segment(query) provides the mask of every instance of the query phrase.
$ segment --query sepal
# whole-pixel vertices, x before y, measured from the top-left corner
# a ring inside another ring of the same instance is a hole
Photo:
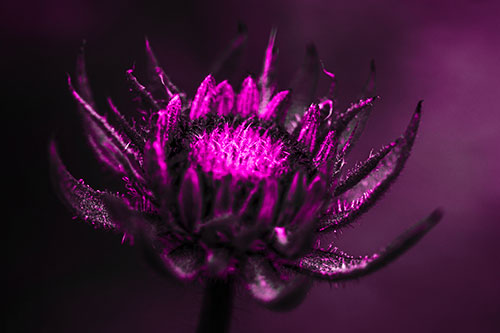
[[[109,208],[105,203],[104,199],[105,192],[95,190],[81,180],[77,180],[71,175],[62,162],[55,144],[52,140],[49,147],[49,152],[52,181],[57,193],[75,214],[79,218],[97,227],[108,229],[114,229],[118,227],[109,214]]]
[[[378,153],[371,157],[341,182],[335,191],[335,196],[325,216],[321,219],[318,229],[322,231],[338,229],[346,225],[356,217],[367,211],[387,190],[402,170],[407,159],[408,159],[419,126],[421,111],[421,103],[419,103],[405,132],[399,139],[384,148]]]
[[[415,244],[433,227],[437,224],[442,217],[442,211],[437,209],[426,218],[420,221],[406,231],[397,238],[388,246],[379,252],[368,256],[355,257],[339,251],[335,248],[331,250],[315,250],[297,261],[293,267],[300,272],[308,274],[316,278],[332,281],[336,281],[357,278],[368,274],[388,264],[398,257]]]

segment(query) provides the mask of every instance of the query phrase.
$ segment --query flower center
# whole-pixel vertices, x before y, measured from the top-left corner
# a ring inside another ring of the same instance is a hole
[[[262,178],[283,173],[286,169],[288,152],[286,152],[281,141],[274,140],[266,133],[260,134],[259,131],[244,123],[234,128],[226,123],[223,127],[219,127],[208,133],[204,132],[196,135],[191,143],[190,159],[200,165],[205,172],[213,172],[214,178],[221,178],[227,175],[231,175],[238,178]]]

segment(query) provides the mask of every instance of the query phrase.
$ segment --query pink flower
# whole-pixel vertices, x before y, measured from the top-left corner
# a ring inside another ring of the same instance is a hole
[[[374,70],[362,98],[345,111],[337,109],[331,91],[322,98],[314,100],[308,83],[316,81],[321,65],[314,47],[309,47],[305,64],[293,90],[278,91],[270,79],[276,54],[274,32],[267,47],[262,74],[259,78],[247,77],[237,90],[227,81],[217,82],[211,74],[204,79],[193,98],[189,99],[170,80],[159,65],[148,43],[147,50],[150,62],[151,85],[142,86],[130,69],[127,73],[133,91],[141,100],[142,119],[132,123],[125,119],[110,100],[111,113],[109,121],[96,110],[87,80],[82,53],[78,59],[76,90],[69,79],[70,90],[84,118],[85,131],[99,161],[124,179],[128,192],[119,194],[94,189],[73,177],[64,166],[52,142],[50,152],[53,172],[60,195],[78,217],[99,228],[112,229],[123,234],[124,238],[140,244],[158,266],[183,280],[230,279],[243,285],[254,298],[272,308],[289,307],[299,303],[313,279],[336,281],[360,277],[390,262],[416,242],[439,221],[442,213],[438,210],[418,223],[380,252],[367,256],[353,257],[333,247],[320,248],[316,241],[321,233],[334,232],[346,226],[373,205],[389,187],[401,171],[410,153],[421,118],[421,102],[417,107],[404,134],[347,172],[343,172],[344,159],[362,131],[375,99],[373,88]],[[334,75],[322,70],[333,79]]]

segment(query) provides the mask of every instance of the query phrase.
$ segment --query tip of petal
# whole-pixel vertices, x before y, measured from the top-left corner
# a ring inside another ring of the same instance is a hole
[[[427,224],[428,224],[431,226],[435,226],[442,218],[444,214],[444,212],[442,208],[437,208],[430,214],[427,220]]]

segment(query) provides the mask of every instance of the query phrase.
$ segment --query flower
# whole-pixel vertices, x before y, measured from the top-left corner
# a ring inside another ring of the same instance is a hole
[[[76,89],[68,77],[70,90],[82,115],[89,142],[101,163],[123,178],[127,191],[123,194],[97,190],[72,176],[61,161],[54,142],[50,146],[52,170],[58,192],[78,217],[99,228],[112,229],[123,234],[123,238],[141,244],[156,264],[182,280],[231,278],[243,285],[254,298],[272,308],[281,308],[298,304],[314,279],[332,281],[356,278],[369,273],[393,260],[416,242],[440,220],[441,212],[437,210],[411,228],[380,252],[367,256],[353,257],[332,246],[323,249],[317,239],[321,234],[340,230],[373,205],[389,187],[401,171],[410,153],[421,118],[421,101],[417,107],[404,134],[349,171],[343,172],[344,159],[360,134],[373,105],[374,67],[362,98],[344,111],[337,109],[331,88],[326,96],[311,103],[310,83],[317,79],[320,63],[314,47],[308,47],[306,60],[293,89],[276,92],[271,76],[276,55],[275,36],[272,32],[266,51],[262,73],[258,80],[248,75],[237,93],[228,81],[218,82],[209,74],[200,85],[193,99],[189,99],[170,80],[158,63],[147,41],[146,46],[150,64],[151,84],[143,86],[130,70],[126,72],[133,92],[139,97],[143,118],[133,125],[121,114],[110,99],[111,120],[98,113],[88,84],[82,52],[77,61]],[[241,38],[234,44],[233,55],[241,45]],[[324,73],[334,81],[334,75],[323,68]]]

